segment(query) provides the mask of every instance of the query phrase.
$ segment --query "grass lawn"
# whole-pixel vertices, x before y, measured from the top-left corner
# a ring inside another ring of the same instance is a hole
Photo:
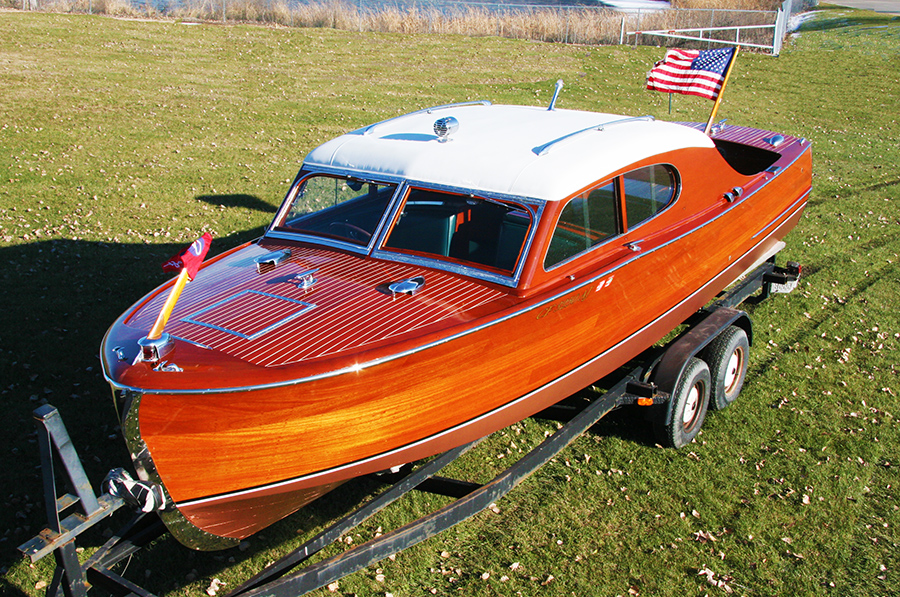
[[[698,442],[676,452],[655,447],[639,415],[615,412],[488,512],[340,582],[319,595],[726,595],[900,595],[900,454],[898,253],[900,249],[900,18],[824,6],[786,44],[781,58],[741,53],[719,115],[730,122],[803,136],[813,142],[814,188],[805,217],[788,239],[787,258],[806,265],[799,290],[754,307],[755,339],[747,386],[736,406],[708,418]],[[215,234],[211,255],[260,235],[309,149],[342,132],[421,107],[473,99],[546,106],[558,77],[567,82],[558,107],[654,116],[667,120],[705,120],[711,104],[699,98],[676,96],[669,115],[667,96],[643,90],[646,72],[664,53],[660,48],[566,46],[492,38],[354,33],[334,30],[116,20],[102,17],[0,12],[0,433],[0,594],[39,595],[52,576],[52,557],[30,567],[15,549],[46,525],[31,411],[46,401],[59,408],[95,485],[111,467],[130,465],[97,355],[102,334],[124,309],[166,278],[159,264],[206,229]],[[203,555],[164,538],[129,562],[125,575],[161,595],[202,595],[215,577],[231,588],[373,492],[366,483],[353,483],[230,551]],[[548,421],[528,420],[490,437],[453,472],[482,482],[555,426]],[[357,544],[443,503],[440,498],[414,494],[344,539]],[[85,558],[102,540],[101,529],[81,542]]]

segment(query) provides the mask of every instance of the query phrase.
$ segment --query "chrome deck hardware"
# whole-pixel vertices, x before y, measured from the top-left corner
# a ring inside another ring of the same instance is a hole
[[[416,276],[418,277],[409,278],[392,283],[388,285],[388,289],[392,294],[393,297],[399,294],[413,295],[425,286],[425,278],[421,276]]]
[[[146,336],[137,341],[141,350],[138,360],[154,363],[158,362],[171,351],[174,346],[174,341],[168,333],[162,333],[159,338],[151,339]]]
[[[254,260],[257,265],[257,272],[261,274],[270,271],[289,259],[291,256],[291,252],[288,248],[283,250],[271,252],[257,257]]]

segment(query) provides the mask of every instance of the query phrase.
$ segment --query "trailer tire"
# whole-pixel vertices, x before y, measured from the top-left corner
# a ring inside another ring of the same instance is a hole
[[[744,383],[749,361],[749,341],[746,333],[742,328],[735,326],[730,326],[724,330],[712,341],[704,351],[703,358],[709,365],[711,379],[710,400],[709,407],[713,410],[721,410],[726,408],[737,399]]]
[[[698,434],[705,418],[708,406],[711,381],[709,366],[699,358],[691,357],[687,362],[678,380],[671,398],[671,419],[666,421],[665,412],[657,421],[657,438],[661,444],[668,447],[679,448],[691,442]]]

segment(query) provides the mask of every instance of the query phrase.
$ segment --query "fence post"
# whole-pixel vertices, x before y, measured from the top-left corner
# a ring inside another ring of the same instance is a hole
[[[619,45],[624,45],[625,33],[626,18],[623,16],[621,22],[620,36],[620,40]]]
[[[780,7],[777,12],[776,21],[774,29],[773,44],[773,56],[777,57],[780,53],[781,48],[783,43],[783,39],[786,31],[785,20],[786,22],[785,11]]]

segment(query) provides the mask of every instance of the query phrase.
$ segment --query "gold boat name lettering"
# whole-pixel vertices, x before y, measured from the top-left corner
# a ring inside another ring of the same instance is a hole
[[[577,303],[585,301],[590,293],[590,287],[581,292],[581,293],[563,298],[560,302],[549,305],[540,311],[537,315],[536,319],[540,320],[553,312],[558,312]]]

